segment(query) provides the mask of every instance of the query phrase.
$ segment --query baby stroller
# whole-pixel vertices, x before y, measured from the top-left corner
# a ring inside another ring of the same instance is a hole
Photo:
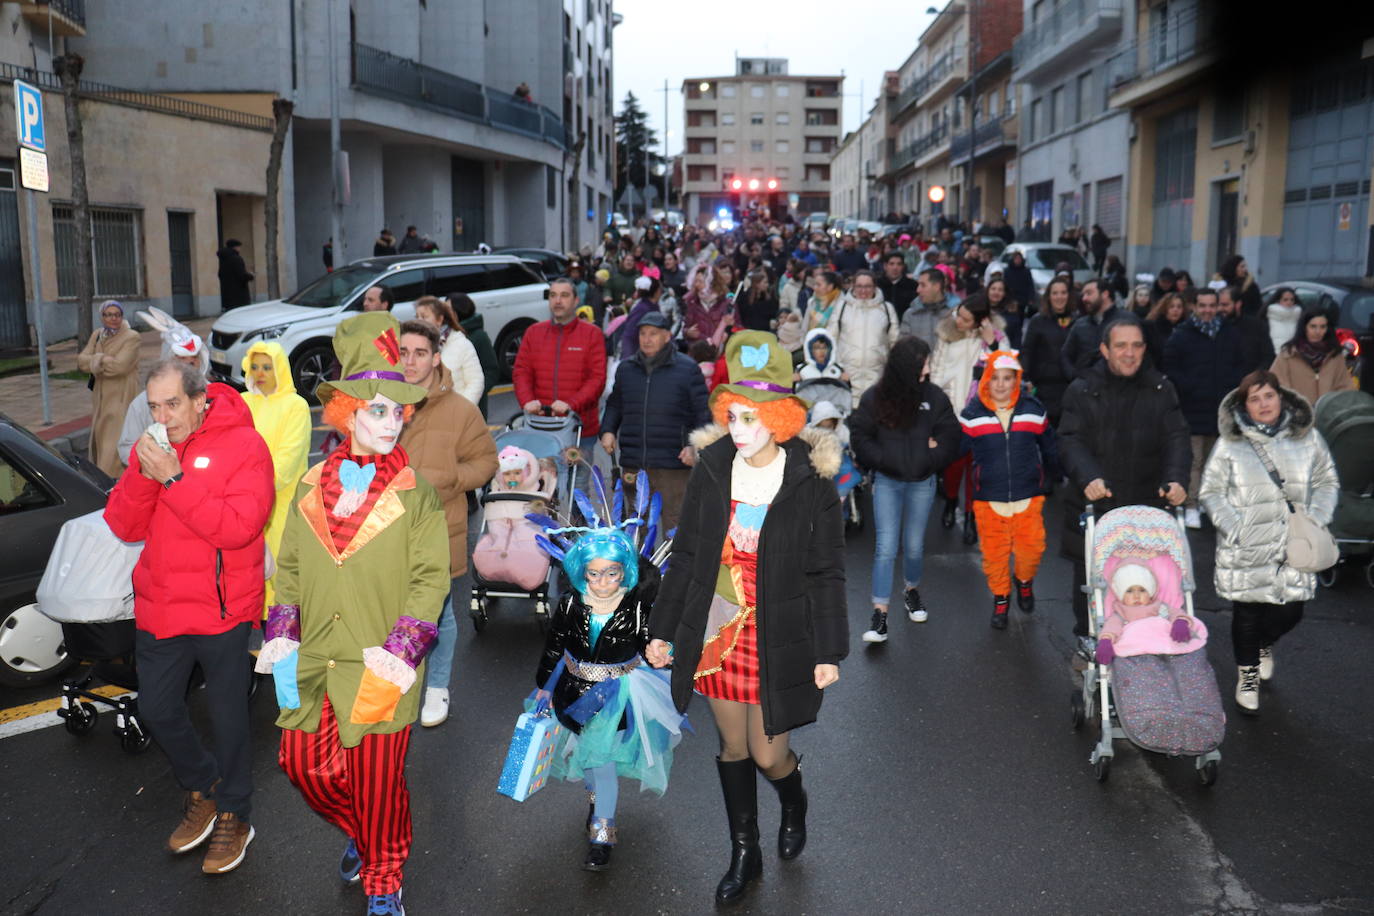
[[[475,632],[482,632],[488,620],[492,598],[521,598],[535,601],[535,614],[542,630],[549,623],[551,568],[549,558],[534,541],[539,528],[523,517],[530,512],[554,513],[561,495],[571,491],[573,469],[565,453],[580,437],[580,424],[575,416],[559,417],[521,414],[511,420],[505,431],[496,437],[500,464],[497,475],[480,500],[483,510],[480,534],[472,556],[472,593],[469,612]]]
[[[1318,580],[1324,587],[1334,587],[1342,566],[1356,559],[1365,565],[1365,580],[1374,588],[1374,394],[1359,390],[1331,392],[1319,399],[1315,409],[1315,424],[1331,451],[1340,482],[1337,506],[1329,529],[1340,550],[1340,559],[1336,565],[1318,574]]]
[[[99,703],[115,711],[115,733],[123,750],[134,755],[148,749],[152,739],[138,718],[136,693],[138,684],[134,665],[134,600],[132,573],[143,546],[119,541],[105,523],[101,510],[68,521],[63,525],[37,590],[37,603],[41,612],[61,625],[68,655],[89,663],[61,685],[61,706],[57,711],[69,733],[80,736],[91,732],[97,722]],[[93,682],[97,680],[131,692],[111,698],[94,691]]]
[[[1219,690],[1205,652],[1205,629],[1193,616],[1193,565],[1181,518],[1148,506],[1126,506],[1108,512],[1097,523],[1090,507],[1086,516],[1086,546],[1088,583],[1091,593],[1089,623],[1091,635],[1097,639],[1107,621],[1106,589],[1117,567],[1127,560],[1148,567],[1157,585],[1156,598],[1163,607],[1180,609],[1191,619],[1193,637],[1187,644],[1172,643],[1167,620],[1158,616],[1127,625],[1139,653],[1125,649],[1126,633],[1116,640],[1118,655],[1110,664],[1092,663],[1084,673],[1082,689],[1071,696],[1072,723],[1076,731],[1096,712],[1100,717],[1101,737],[1089,757],[1097,780],[1105,782],[1110,772],[1114,738],[1125,738],[1143,749],[1173,756],[1194,756],[1199,779],[1208,787],[1217,780],[1225,722]]]
[[[814,425],[828,418],[836,418],[839,422],[835,430],[843,446],[840,468],[834,479],[840,499],[847,532],[862,530],[863,518],[859,502],[859,492],[866,484],[866,478],[858,470],[849,447],[849,437],[846,421],[852,410],[852,391],[849,382],[833,377],[817,377],[797,382],[794,392],[809,403],[808,425]]]

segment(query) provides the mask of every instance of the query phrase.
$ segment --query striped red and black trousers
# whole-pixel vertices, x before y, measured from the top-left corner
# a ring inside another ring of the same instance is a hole
[[[281,767],[312,809],[355,841],[362,863],[361,878],[365,893],[370,895],[396,892],[402,885],[402,869],[413,843],[410,801],[404,770],[411,726],[395,733],[366,735],[358,746],[347,749],[341,745],[334,711],[326,696],[317,733],[313,734],[293,729],[283,729],[279,757]]]

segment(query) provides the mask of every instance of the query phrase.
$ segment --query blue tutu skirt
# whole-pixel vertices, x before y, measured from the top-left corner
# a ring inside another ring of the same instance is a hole
[[[667,787],[673,751],[681,739],[687,718],[677,711],[672,699],[668,672],[653,669],[643,663],[627,674],[598,683],[564,711],[567,715],[583,724],[580,735],[563,728],[555,745],[552,772],[553,778],[577,781],[583,780],[585,771],[615,762],[618,777],[639,780],[642,790],[662,795]]]

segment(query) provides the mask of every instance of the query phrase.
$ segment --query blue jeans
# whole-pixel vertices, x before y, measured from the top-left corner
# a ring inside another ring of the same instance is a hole
[[[460,589],[460,583],[466,583],[467,573],[451,580],[450,592],[443,605],[438,621],[438,631],[437,640],[427,660],[425,684],[426,688],[448,688],[450,683],[453,657],[457,641],[458,626],[456,620],[454,595],[461,592],[466,600],[467,589]]]
[[[899,541],[903,542],[903,574],[906,589],[918,587],[922,576],[924,538],[927,522],[934,500],[938,475],[932,475],[921,481],[903,481],[875,472],[873,487],[873,512],[876,542],[872,576],[872,601],[875,606],[887,607],[890,599],[893,565],[898,552]]]

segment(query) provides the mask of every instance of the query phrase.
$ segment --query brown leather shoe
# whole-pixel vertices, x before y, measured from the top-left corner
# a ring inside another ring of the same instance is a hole
[[[202,866],[202,871],[207,874],[222,874],[233,870],[241,864],[246,854],[247,845],[255,838],[255,830],[249,823],[231,812],[220,812],[216,819],[208,848]]]
[[[198,846],[209,837],[214,826],[217,810],[215,801],[201,792],[191,791],[186,793],[182,820],[168,840],[167,845],[168,850],[176,854],[184,853]]]

